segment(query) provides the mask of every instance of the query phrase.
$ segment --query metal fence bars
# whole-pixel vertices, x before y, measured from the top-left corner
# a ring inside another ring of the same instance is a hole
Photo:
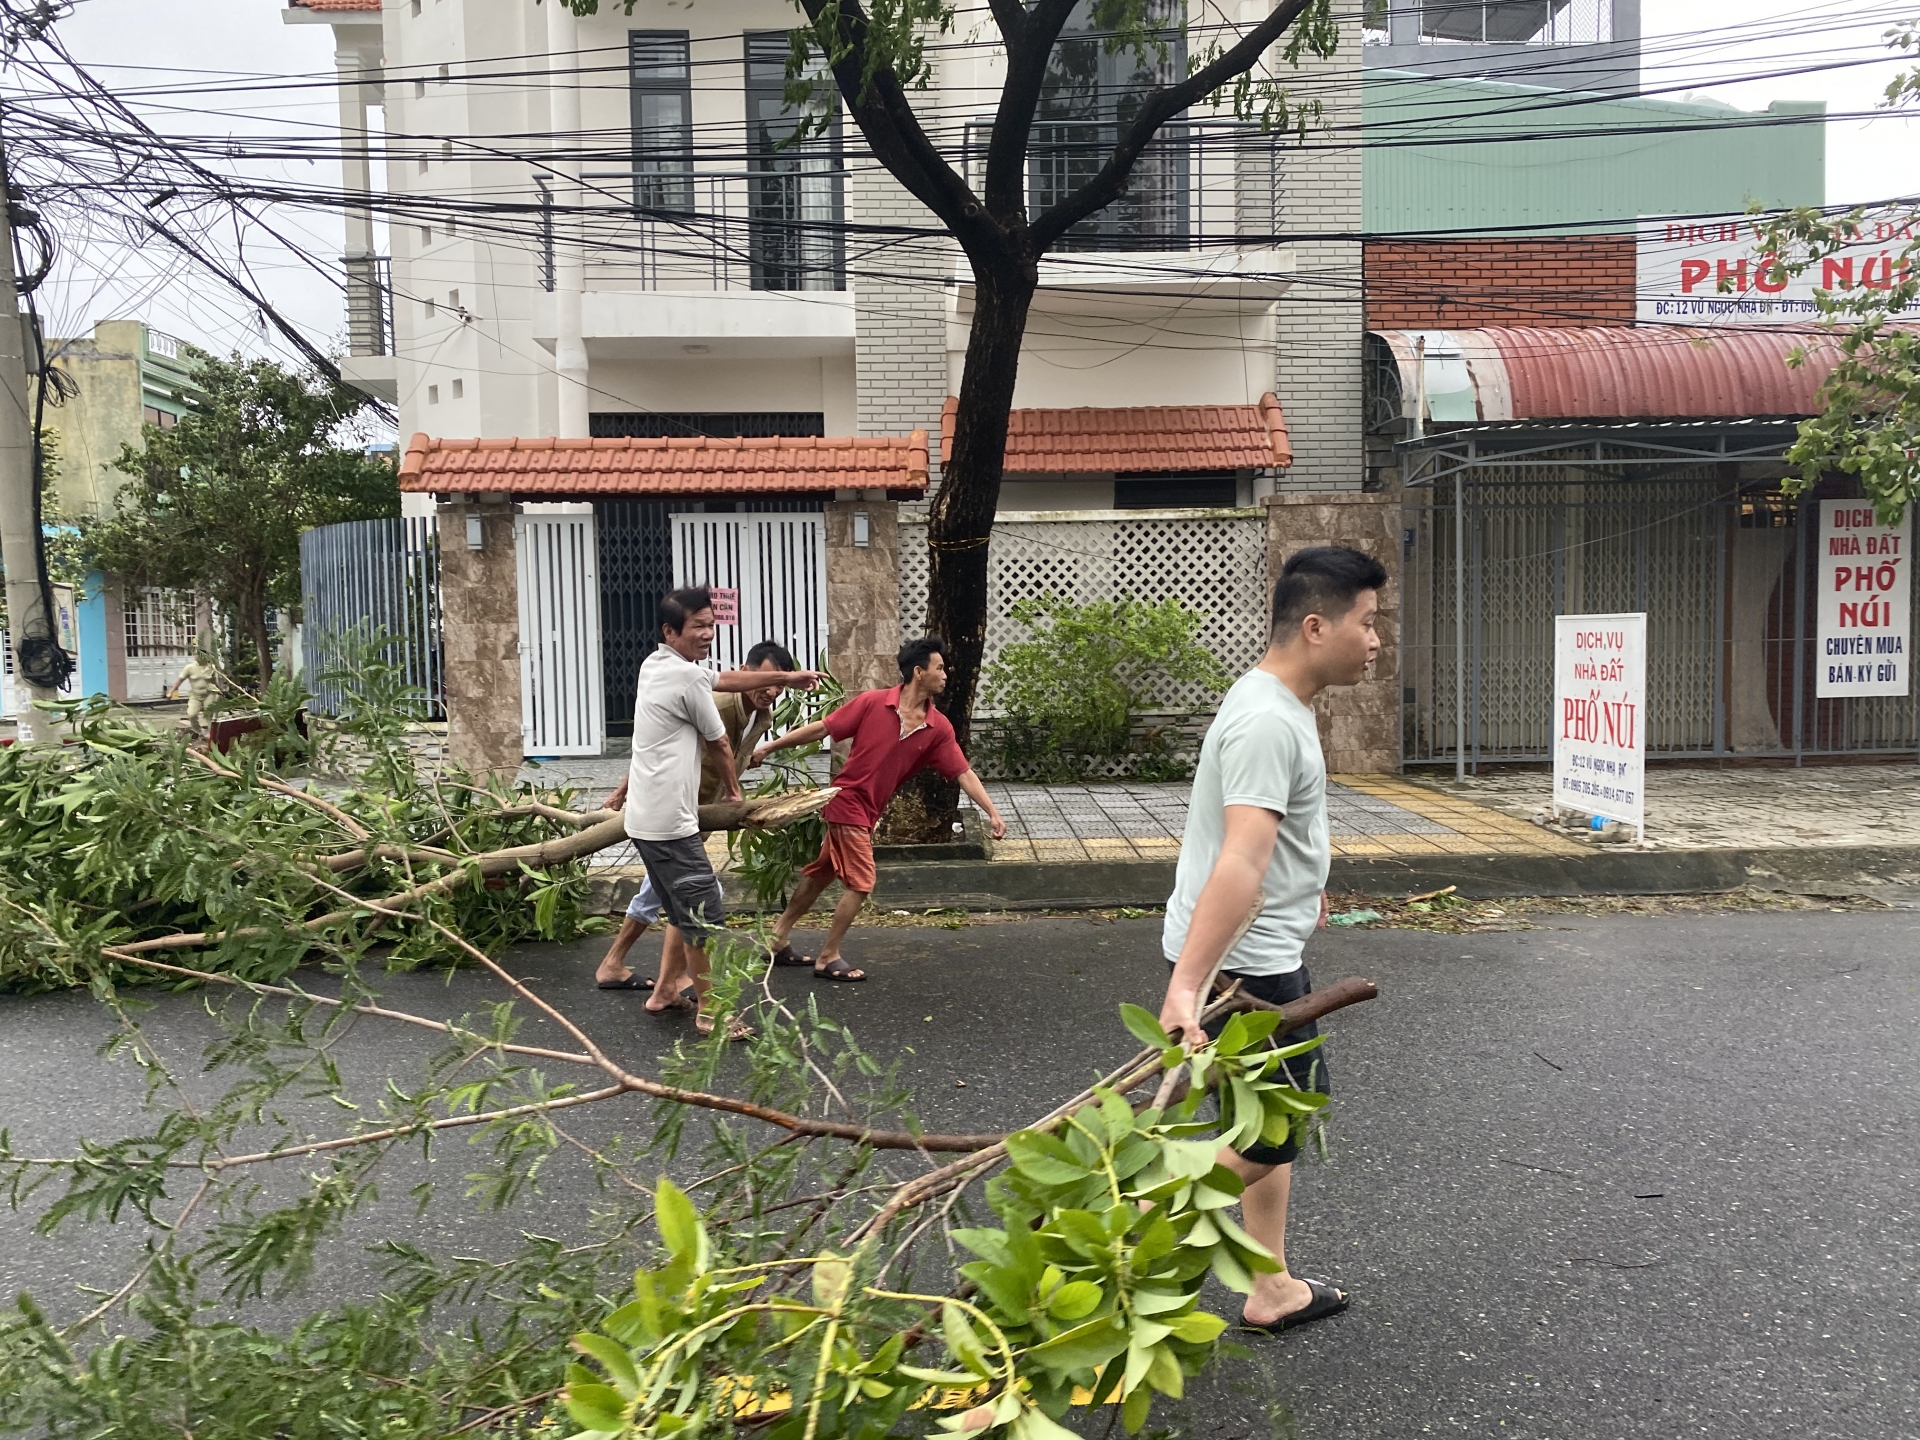
[[[1409,489],[1404,513],[1402,755],[1405,764],[1541,761],[1551,757],[1555,615],[1646,611],[1648,616],[1647,753],[1661,757],[1818,756],[1913,753],[1920,748],[1920,703],[1913,697],[1817,699],[1814,583],[1820,521],[1817,499],[1787,502],[1768,486],[1728,478],[1732,465],[1678,465],[1655,479],[1610,479],[1586,447],[1565,462],[1457,472],[1429,489]]]
[[[320,714],[338,714],[343,700],[340,686],[323,678],[345,662],[345,638],[354,630],[366,635],[380,629],[394,639],[390,655],[402,666],[406,680],[425,692],[431,718],[444,718],[439,561],[436,521],[428,516],[342,522],[307,530],[301,535],[302,643],[307,683]]]
[[[193,595],[157,589],[142,589],[126,597],[123,603],[125,655],[125,694],[129,701],[161,697],[193,652],[201,622],[200,607]]]
[[[680,513],[672,516],[674,584],[717,586],[737,592],[735,621],[718,625],[711,659],[722,669],[742,666],[748,648],[766,638],[787,645],[802,668],[817,668],[826,654],[828,636],[824,514]]]

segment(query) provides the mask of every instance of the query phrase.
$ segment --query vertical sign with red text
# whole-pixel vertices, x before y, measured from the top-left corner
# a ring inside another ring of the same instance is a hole
[[[1646,614],[1556,616],[1553,776],[1553,806],[1617,820],[1643,830],[1646,732]]]
[[[708,587],[716,625],[732,626],[739,624],[739,592],[738,588],[718,587]]]
[[[1817,579],[1816,697],[1906,696],[1911,688],[1911,507],[1896,528],[1880,524],[1870,503],[1858,500],[1822,500]]]

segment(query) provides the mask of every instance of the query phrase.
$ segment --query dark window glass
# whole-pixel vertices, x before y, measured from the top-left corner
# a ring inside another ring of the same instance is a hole
[[[1123,127],[1133,122],[1146,96],[1186,74],[1186,49],[1180,9],[1168,0],[1153,0],[1149,21],[1159,25],[1142,52],[1108,50],[1108,33],[1096,29],[1086,0],[1080,0],[1050,55],[1029,157],[1029,209],[1036,216],[1092,179],[1105,164]],[[1189,232],[1189,141],[1186,127],[1177,120],[1164,125],[1134,167],[1126,193],[1102,211],[1075,226],[1060,242],[1060,249],[1185,249]]]
[[[629,38],[636,206],[645,211],[683,213],[693,211],[690,57],[688,31],[633,31]]]
[[[838,290],[844,288],[843,203],[839,116],[836,104],[827,134],[798,138],[803,113],[786,102],[785,91],[791,32],[749,32],[745,35],[746,107],[748,134],[750,244],[753,288],[771,290]]]
[[[1114,509],[1231,508],[1237,505],[1237,473],[1230,470],[1116,477]]]
[[[588,417],[591,438],[666,438],[695,436],[761,438],[785,436],[824,436],[824,415],[819,412],[595,412]]]

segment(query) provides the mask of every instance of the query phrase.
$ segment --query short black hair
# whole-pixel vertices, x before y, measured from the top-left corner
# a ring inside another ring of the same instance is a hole
[[[1323,545],[1304,548],[1287,559],[1273,592],[1272,623],[1274,636],[1295,630],[1309,614],[1319,614],[1330,620],[1338,620],[1349,611],[1362,591],[1382,591],[1388,582],[1387,570],[1378,560],[1358,550],[1343,546]]]
[[[931,657],[937,653],[945,660],[948,655],[946,642],[938,635],[929,635],[903,643],[896,655],[903,682],[910,682],[916,670],[930,668]]]
[[[798,667],[792,654],[779,642],[769,639],[757,643],[746,652],[744,663],[745,668],[757,668],[770,659],[774,661],[776,669],[788,672],[796,671]]]
[[[680,587],[664,595],[658,604],[658,616],[661,629],[679,633],[684,629],[689,618],[700,610],[713,608],[709,586]]]

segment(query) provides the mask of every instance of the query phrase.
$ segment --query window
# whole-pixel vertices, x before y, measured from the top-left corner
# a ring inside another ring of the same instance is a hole
[[[1114,509],[1232,508],[1237,505],[1237,471],[1200,471],[1176,474],[1117,475],[1115,481]]]
[[[420,242],[423,248],[432,245],[432,230],[430,226],[419,226]],[[422,169],[425,170],[425,162],[422,162]]]
[[[1029,154],[1029,212],[1036,216],[1090,180],[1106,161],[1121,128],[1133,121],[1146,95],[1186,74],[1184,8],[1170,0],[1150,0],[1149,21],[1159,23],[1143,53],[1107,50],[1108,34],[1095,28],[1087,0],[1079,0],[1050,57]],[[1186,127],[1177,121],[1166,124],[1136,163],[1126,195],[1069,231],[1060,244],[1065,249],[1182,249],[1187,244],[1189,169]]]
[[[438,385],[428,385],[428,403],[436,406],[439,402],[439,389]]]
[[[426,81],[417,79],[414,83],[414,99],[424,99],[426,91]]]
[[[415,18],[420,17],[422,10],[421,0],[410,0],[410,15]]]
[[[450,77],[449,65],[441,64],[438,68],[437,77],[440,83],[444,84],[448,82]]]
[[[436,302],[431,298],[426,298],[423,302],[425,316],[431,318],[435,316],[436,312]]]
[[[750,180],[750,241],[753,288],[768,290],[836,290],[844,288],[843,198],[840,156],[840,121],[836,105],[827,135],[795,140],[803,115],[784,100],[785,74],[790,48],[790,31],[745,34],[746,102]]]
[[[636,207],[643,211],[681,213],[693,211],[690,57],[688,31],[633,31],[629,36],[632,134],[633,138]]]
[[[454,378],[451,383],[451,398],[455,399],[459,399],[463,398],[464,388],[463,380],[459,378]]]
[[[157,406],[143,406],[143,423],[157,427],[162,424],[162,413]]]
[[[458,289],[454,289],[449,292],[448,302],[449,308],[457,310],[460,308],[460,293]]]
[[[418,173],[424,175],[428,173],[429,169],[429,159],[423,156],[418,159]]]
[[[696,436],[746,438],[825,436],[823,412],[644,412],[596,412],[589,415],[589,436],[596,438],[666,438]]]
[[[1379,23],[1389,43],[1417,43],[1425,45],[1488,44],[1570,45],[1604,43],[1613,39],[1613,0],[1414,0],[1380,8],[1383,16]]]

